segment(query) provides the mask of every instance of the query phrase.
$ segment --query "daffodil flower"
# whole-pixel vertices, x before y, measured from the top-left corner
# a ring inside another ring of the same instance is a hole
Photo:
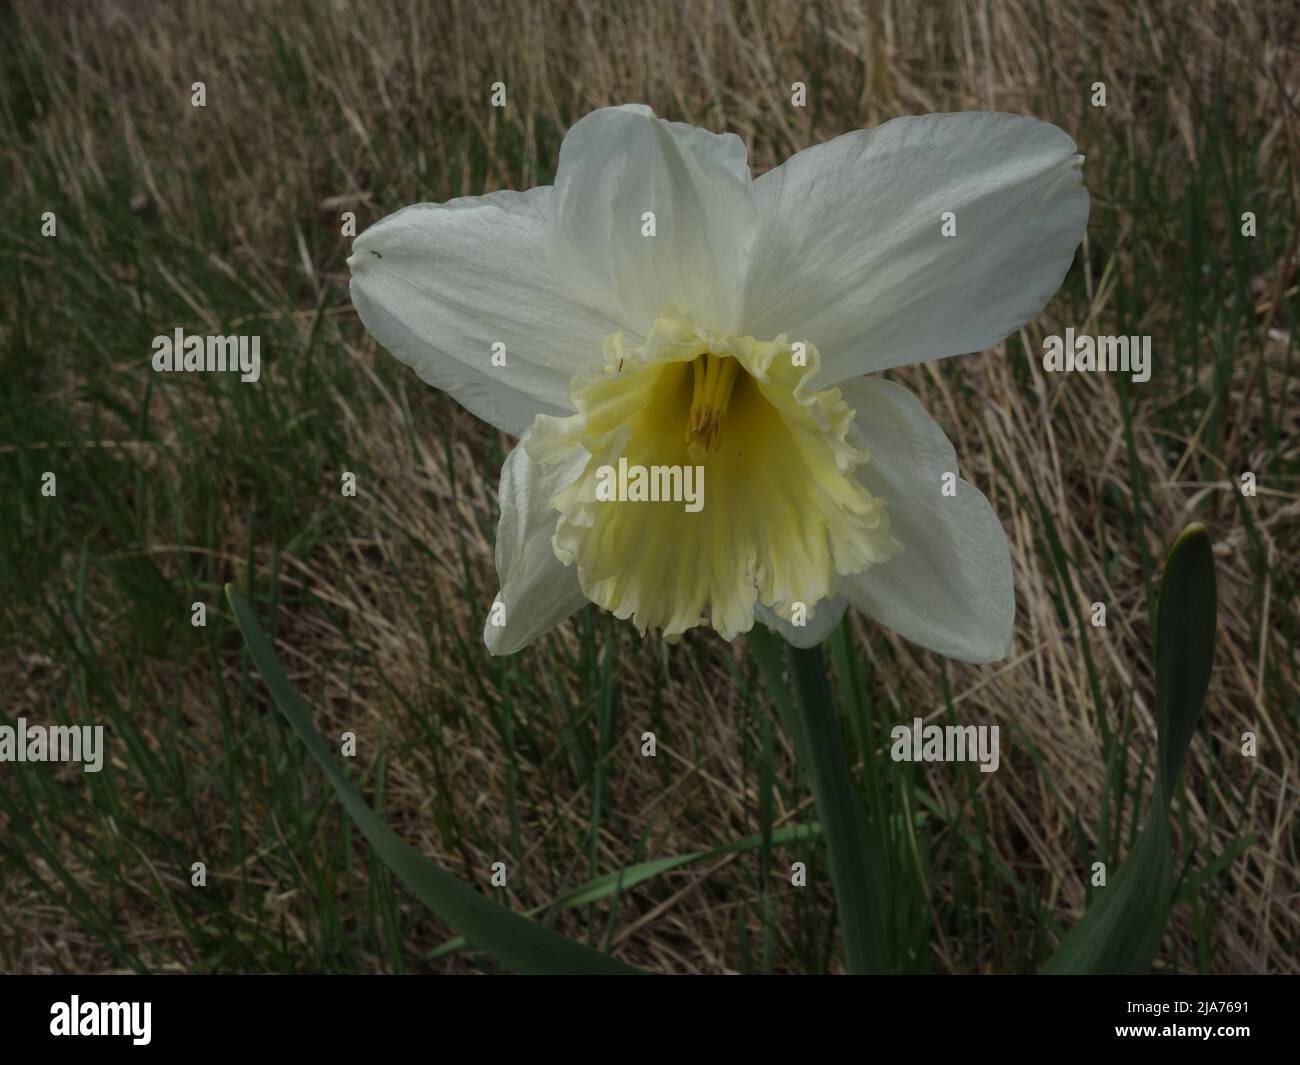
[[[812,147],[754,179],[740,138],[659,119],[643,105],[594,111],[571,127],[561,146],[555,185],[404,208],[367,229],[353,244],[351,294],[365,327],[393,354],[493,426],[520,438],[502,468],[496,560],[502,588],[484,630],[489,651],[508,654],[524,646],[590,601],[670,640],[702,624],[730,640],[760,620],[798,646],[813,646],[831,631],[849,604],[923,647],[969,662],[996,661],[1010,649],[1015,604],[1008,541],[990,504],[975,486],[957,479],[954,448],[910,391],[876,375],[890,368],[989,348],[1029,320],[1058,288],[1081,239],[1090,206],[1075,145],[1061,129],[1031,118],[990,112],[905,117]],[[703,506],[609,498],[601,478],[621,461],[648,469],[702,469]]]

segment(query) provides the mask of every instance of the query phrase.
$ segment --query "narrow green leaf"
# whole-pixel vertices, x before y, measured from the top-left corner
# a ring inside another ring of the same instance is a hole
[[[647,861],[597,877],[551,903],[526,911],[529,917],[558,908],[569,908],[590,904],[632,887],[667,871],[693,862],[754,849],[762,846],[763,838],[760,833],[707,850]],[[813,823],[806,825],[795,825],[773,830],[770,841],[774,846],[820,838],[820,825]],[[462,935],[445,942],[424,956],[426,960],[434,960],[465,949],[467,943]]]
[[[1217,592],[1212,547],[1205,527],[1198,523],[1188,526],[1175,541],[1166,560],[1157,609],[1156,662],[1158,753],[1156,780],[1148,822],[1131,852],[1084,915],[1065,937],[1042,971],[1047,974],[1143,973],[1150,967],[1172,908],[1174,880],[1170,851],[1169,809],[1204,702],[1213,661]]]
[[[1212,668],[1216,632],[1217,593],[1212,546],[1206,528],[1198,522],[1188,526],[1175,541],[1167,559],[1159,597],[1157,632],[1156,702],[1159,752],[1157,790],[1163,791],[1166,807],[1183,769],[1190,743],[1202,710]]]
[[[324,772],[349,815],[376,852],[405,886],[443,920],[460,931],[474,944],[514,971],[527,974],[588,974],[619,975],[640,973],[637,969],[554,932],[490,900],[399,839],[372,810],[348,778],[311,722],[308,712],[285,675],[272,647],[244,596],[228,583],[225,591],[252,658],[277,705]]]
[[[1177,901],[1190,900],[1195,897],[1211,882],[1251,847],[1258,840],[1258,835],[1253,833],[1230,842],[1222,853],[1209,861],[1201,868],[1186,878],[1179,888]]]
[[[1041,972],[1047,975],[1074,974],[1141,974],[1147,970],[1160,942],[1170,910],[1173,878],[1169,852],[1168,812],[1164,810],[1148,821],[1136,844],[1076,925],[1068,933]]]

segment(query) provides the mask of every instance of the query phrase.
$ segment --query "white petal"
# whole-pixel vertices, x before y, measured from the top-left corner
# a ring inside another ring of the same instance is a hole
[[[842,618],[847,604],[843,598],[839,596],[816,603],[815,613],[804,626],[795,626],[783,619],[770,608],[760,603],[755,604],[755,617],[788,642],[799,648],[809,648],[820,644],[832,631]]]
[[[580,474],[588,456],[578,448],[570,461],[544,467],[529,458],[522,442],[511,451],[503,466],[499,491],[501,513],[496,542],[496,561],[501,587],[497,600],[505,605],[505,626],[495,625],[490,612],[483,636],[491,654],[506,654],[518,651],[585,605],[575,567],[560,564],[551,545],[558,515],[549,503],[552,497]]]
[[[899,555],[861,574],[839,578],[838,589],[854,606],[910,640],[952,658],[979,663],[1002,660],[1010,651],[1015,610],[1009,545],[1005,533],[987,498],[973,485],[958,479],[955,497],[942,497],[942,473],[958,471],[954,450],[944,434],[912,393],[898,384],[875,378],[862,378],[840,383],[845,401],[856,410],[855,424],[873,453],[870,461],[856,472],[871,492],[885,499],[892,534],[904,547]]]
[[[620,326],[569,300],[558,289],[547,268],[544,249],[545,219],[553,190],[545,186],[524,192],[500,191],[478,198],[460,198],[444,204],[420,204],[405,208],[374,224],[356,239],[350,259],[352,300],[365,326],[385,348],[414,369],[424,381],[446,391],[477,416],[516,436],[524,433],[538,413],[570,414],[569,380],[578,367],[600,362],[602,339]],[[492,365],[493,343],[504,344],[505,366]]]
[[[756,234],[757,220],[745,147],[738,137],[656,119],[647,107],[635,106],[597,110],[581,119],[568,131],[560,150],[548,240],[549,261],[570,297],[621,323],[629,331],[643,335],[663,307],[672,306],[706,328],[732,332],[739,324],[746,259]],[[643,235],[645,212],[654,212],[654,236]]]
[[[744,328],[758,337],[785,332],[793,339],[811,340],[823,354],[822,382],[991,347],[1035,315],[1060,285],[1082,237],[1090,202],[1081,180],[1081,157],[1070,137],[1054,126],[1026,116],[972,112],[896,119],[870,131],[856,131],[799,153],[753,183],[763,222],[760,239],[752,254]],[[955,214],[956,236],[942,236],[943,213]]]

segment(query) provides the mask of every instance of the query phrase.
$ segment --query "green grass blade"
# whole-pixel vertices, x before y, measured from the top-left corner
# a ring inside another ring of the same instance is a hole
[[[764,841],[761,832],[711,849],[642,862],[595,878],[553,902],[525,911],[529,917],[557,908],[570,908],[597,902],[620,891],[625,891],[660,874],[690,863],[759,848]],[[813,823],[806,825],[795,825],[773,830],[771,834],[772,846],[811,840],[820,836],[820,825]],[[468,944],[462,935],[442,944],[424,956],[426,960],[435,960],[464,949]]]
[[[370,808],[336,761],[311,722],[306,709],[284,673],[271,644],[244,596],[228,583],[225,591],[250,653],[275,702],[326,775],[348,814],[378,855],[409,890],[443,920],[463,933],[473,944],[513,971],[528,974],[556,973],[618,975],[639,973],[635,968],[571,940],[493,902],[400,840]]]
[[[1158,764],[1150,817],[1138,841],[1106,888],[1062,941],[1042,971],[1047,974],[1143,973],[1150,967],[1172,908],[1174,883],[1168,822],[1169,808],[1205,698],[1213,661],[1217,591],[1211,542],[1203,525],[1189,525],[1173,544],[1167,558],[1158,603],[1156,649]]]

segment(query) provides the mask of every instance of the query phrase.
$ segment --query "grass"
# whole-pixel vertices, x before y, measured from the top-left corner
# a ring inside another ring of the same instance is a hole
[[[1151,625],[1163,548],[1188,520],[1204,520],[1217,544],[1221,637],[1205,715],[1174,810],[1182,894],[1156,965],[1175,972],[1300,972],[1300,856],[1297,852],[1298,621],[1297,246],[1299,234],[1296,17],[1271,4],[1001,2],[747,5],[152,3],[65,7],[22,0],[0,11],[0,185],[7,190],[0,267],[0,682],[7,719],[107,725],[106,771],[6,765],[0,773],[0,969],[7,971],[466,971],[493,968],[472,952],[427,959],[454,932],[427,915],[366,850],[254,675],[220,590],[228,580],[247,590],[325,736],[357,735],[353,777],[400,836],[517,911],[552,902],[596,875],[812,821],[811,799],[745,640],[732,649],[697,631],[672,648],[590,609],[515,658],[490,659],[479,636],[492,595],[497,472],[511,442],[424,386],[364,334],[349,303],[341,211],[355,211],[359,229],[403,204],[548,182],[564,129],[593,106],[641,99],[662,115],[740,133],[759,172],[809,144],[904,113],[992,107],[1056,121],[1079,142],[1093,205],[1084,251],[1046,311],[992,352],[896,372],[947,428],[966,475],[988,494],[1011,539],[1018,603],[1015,647],[1006,662],[980,669],[938,659],[857,616],[831,643],[846,744],[900,901],[889,932],[916,972],[1035,972],[1089,900],[1091,863],[1115,865],[1132,844],[1149,799],[1155,752]],[[797,842],[711,856],[547,920],[553,927],[657,971],[838,972],[842,963],[823,850]],[[997,774],[889,761],[888,728],[914,716],[1003,726],[1003,764]],[[151,339],[173,330],[262,335],[261,383],[150,371]],[[1152,381],[1041,373],[1042,336],[1076,330],[1153,336]],[[789,106],[792,81],[808,83],[808,108]],[[487,105],[494,81],[508,86],[504,111]],[[793,861],[807,863],[808,887],[790,886]],[[1240,756],[1243,732],[1258,735],[1258,758]],[[205,81],[207,107],[190,106],[192,82]],[[357,474],[357,498],[340,494],[342,472]],[[1106,628],[1090,625],[1091,603],[1107,604]],[[1090,106],[1093,82],[1106,82],[1107,107]],[[640,756],[643,732],[656,733],[657,757]],[[191,626],[191,603],[207,604],[207,626]],[[1243,471],[1259,478],[1253,499],[1238,491]],[[1241,212],[1255,212],[1257,235],[1241,236]],[[489,885],[496,861],[508,867],[506,888]]]

